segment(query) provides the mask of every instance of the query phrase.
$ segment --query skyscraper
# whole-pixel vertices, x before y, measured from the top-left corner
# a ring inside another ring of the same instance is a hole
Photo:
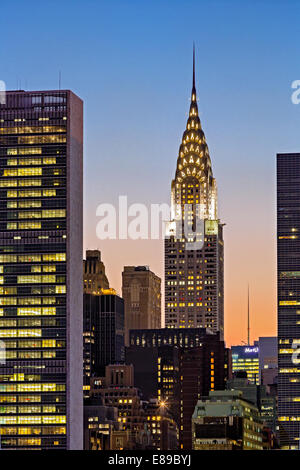
[[[192,418],[193,450],[263,450],[263,428],[260,416],[259,411],[256,405],[248,401],[239,390],[227,390],[225,391],[210,391],[208,397],[203,397],[197,402]]]
[[[126,362],[134,367],[135,384],[142,392],[146,399],[157,397],[159,401],[165,404],[179,426],[180,444],[182,448],[191,449],[191,417],[198,398],[203,395],[208,395],[210,390],[223,389],[228,376],[231,372],[229,365],[229,351],[225,347],[224,341],[220,341],[219,333],[214,334],[210,330],[202,328],[176,329],[165,328],[153,330],[131,330],[130,335],[130,347],[126,348]]]
[[[237,372],[244,371],[247,373],[247,377],[250,383],[259,385],[260,381],[259,353],[259,346],[255,340],[254,345],[237,345],[231,347],[232,359],[232,371],[235,375]]]
[[[171,193],[172,219],[168,225],[165,241],[165,323],[168,328],[207,327],[214,331],[219,331],[222,339],[224,336],[224,297],[223,268],[224,264],[223,255],[223,226],[217,218],[217,186],[212,170],[209,152],[204,133],[201,126],[198,110],[195,82],[195,53],[193,59],[193,82],[189,115],[179,150],[175,178],[172,182]]]
[[[299,447],[300,425],[300,369],[298,349],[300,345],[300,240],[299,236],[300,228],[300,153],[296,154],[277,154],[277,283],[278,307],[278,417],[280,432],[280,446],[285,449],[295,449]]]
[[[0,313],[0,339],[6,343],[6,363],[0,365],[0,413],[1,447],[7,449],[81,449],[83,444],[82,387],[82,166],[83,132],[83,102],[69,90],[29,92],[21,91],[6,93],[6,104],[0,104]]]
[[[107,365],[124,362],[125,358],[124,345],[124,302],[122,298],[118,296],[113,289],[107,289],[105,294],[99,295],[84,294],[83,299],[84,360],[84,383],[89,391],[90,377],[97,376],[101,376],[105,374],[105,368]]]
[[[129,331],[132,329],[149,329],[161,327],[161,279],[152,272],[148,266],[125,266],[122,275],[122,294],[125,304],[125,345],[129,346]]]
[[[181,348],[179,365],[180,399],[180,414],[179,441],[181,449],[192,449],[192,431],[191,427],[192,417],[198,399],[208,395],[209,391],[214,390],[224,390],[228,371],[226,369],[226,355],[224,342],[219,340],[219,333],[214,335],[207,335],[205,339],[200,346],[192,348]]]
[[[86,250],[86,258],[83,262],[83,273],[84,289],[84,293],[89,294],[100,294],[103,289],[109,289],[109,283],[107,277],[105,273],[105,268],[104,264],[101,259],[101,252],[98,250]]]

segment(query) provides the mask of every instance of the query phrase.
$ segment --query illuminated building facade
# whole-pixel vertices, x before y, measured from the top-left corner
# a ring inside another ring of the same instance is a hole
[[[192,417],[198,399],[209,394],[210,391],[217,390],[224,390],[227,377],[227,369],[225,347],[224,342],[219,340],[219,334],[214,335],[208,335],[206,339],[200,346],[193,348],[183,348],[180,350],[179,367],[179,379],[180,389],[179,398],[180,404],[179,409],[180,413],[179,426],[179,439],[180,449],[192,449],[192,431],[191,427]]]
[[[161,279],[152,272],[148,266],[125,266],[122,275],[122,294],[125,304],[125,345],[129,346],[129,331],[135,329],[139,329],[143,328],[148,329],[157,328],[161,328]]]
[[[126,362],[134,364],[135,385],[140,388],[146,400],[157,396],[160,402],[165,402],[169,411],[172,415],[180,428],[181,444],[187,448],[191,448],[190,433],[190,419],[199,393],[208,393],[211,387],[222,388],[225,382],[231,373],[229,350],[225,348],[224,343],[219,337],[219,333],[213,334],[210,330],[203,328],[166,328],[151,330],[130,330],[130,347],[126,347]],[[209,356],[213,352],[213,357]]]
[[[178,328],[171,329],[161,328],[159,329],[141,329],[131,330],[129,334],[130,340],[130,346],[151,347],[171,346],[174,347],[191,347],[201,346],[202,342],[205,341],[206,337],[214,336],[212,332],[205,328],[191,328],[187,330]]]
[[[300,153],[296,154],[277,154],[277,281],[278,315],[278,420],[280,431],[280,446],[284,449],[298,449],[300,432],[300,367],[298,349],[300,345],[300,240],[299,236],[300,228]]]
[[[155,399],[153,399],[148,402],[144,402],[145,423],[147,423],[147,427],[151,434],[153,445],[156,450],[178,450],[178,428],[175,421],[169,413],[169,410],[165,404]]]
[[[204,398],[198,401],[192,417],[193,445],[193,450],[263,450],[263,428],[258,409],[255,405],[244,398],[242,392],[237,390],[229,391],[211,391],[207,399]]]
[[[168,224],[165,242],[165,325],[169,328],[179,328],[202,327],[209,328],[214,331],[219,331],[222,339],[224,335],[224,259],[223,226],[220,222],[217,215],[217,184],[212,172],[210,156],[204,133],[201,126],[198,110],[195,82],[195,59],[193,69],[193,83],[189,115],[179,150],[175,178],[172,182],[171,191],[171,220]]]
[[[259,351],[259,347],[256,341],[253,345],[249,345],[231,346],[232,368],[233,375],[239,371],[246,371],[249,383],[259,385],[260,381]]]
[[[101,260],[101,252],[98,250],[86,250],[86,258],[83,262],[83,273],[84,289],[84,293],[89,294],[101,294],[102,289],[109,289],[109,283],[107,277],[105,273],[105,268],[104,264]]]
[[[143,400],[159,399],[159,402],[165,403],[168,411],[179,425],[179,394],[180,390],[179,381],[179,360],[180,348],[168,345],[166,346],[154,346],[150,347],[136,346],[131,346],[126,348],[126,363],[134,366],[134,382],[136,387],[141,390]]]
[[[6,352],[5,364],[0,364],[0,425],[2,449],[81,449],[83,444],[82,373],[82,159],[83,137],[83,102],[70,91],[58,91],[6,92],[6,103],[0,106],[0,339],[5,342]]]
[[[118,412],[118,422],[121,431],[129,431],[129,435],[131,442],[135,441],[137,437],[136,433],[139,433],[144,427],[144,414],[139,390],[134,385],[133,365],[116,364],[105,367],[105,377],[93,378],[91,384],[90,396],[96,398],[102,399],[103,405],[117,408]]]
[[[119,430],[117,408],[108,406],[104,406],[101,399],[90,398],[84,401],[84,450],[112,450],[112,440],[113,430]]]

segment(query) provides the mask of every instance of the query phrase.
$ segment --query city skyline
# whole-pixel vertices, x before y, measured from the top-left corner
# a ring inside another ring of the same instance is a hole
[[[89,1],[85,10],[75,5],[71,13],[67,5],[60,5],[60,18],[49,8],[45,20],[49,25],[55,16],[57,37],[48,42],[37,19],[44,17],[46,7],[37,4],[34,17],[27,16],[28,28],[33,27],[40,39],[38,44],[28,37],[21,39],[27,48],[35,51],[34,63],[16,47],[20,39],[19,32],[1,48],[2,77],[8,88],[40,89],[57,88],[60,70],[62,88],[70,88],[80,95],[86,104],[85,145],[85,222],[84,250],[100,248],[110,284],[121,293],[121,273],[124,265],[150,265],[151,270],[163,278],[163,241],[101,241],[96,238],[96,206],[102,202],[115,202],[116,195],[127,194],[131,202],[169,202],[169,183],[174,173],[181,132],[186,120],[191,74],[191,48],[194,40],[201,60],[197,70],[198,107],[214,164],[214,173],[218,181],[221,219],[227,224],[224,229],[225,249],[225,337],[228,345],[238,344],[247,337],[247,283],[251,289],[251,339],[276,334],[275,190],[275,153],[298,151],[297,133],[300,108],[291,103],[291,83],[299,77],[296,58],[297,48],[297,4],[292,9],[284,8],[283,2],[246,5],[241,9],[236,1],[227,12],[225,3],[215,4],[188,2],[183,6],[175,1],[172,6],[160,5],[160,17],[148,6],[132,1],[98,5]],[[25,6],[20,4],[14,13],[15,25],[22,24]],[[207,19],[200,30],[196,28],[201,14]],[[13,8],[6,4],[2,18],[9,16]],[[179,34],[181,22],[189,23],[189,29]],[[77,27],[80,23],[85,34],[76,39]],[[3,32],[9,34],[8,26],[0,19]],[[112,160],[114,164],[109,178],[104,170],[111,167]],[[65,20],[70,13],[71,20],[65,32]],[[48,63],[42,58],[46,46]],[[154,20],[158,26],[152,35]],[[138,170],[139,182],[133,177]],[[60,48],[62,36],[65,43]],[[77,55],[69,54],[76,49]]]
[[[165,0],[93,0],[57,1],[18,0],[1,8],[0,89],[0,450],[93,450],[109,464],[146,463],[158,464],[199,463],[199,450],[300,450],[300,156],[299,135],[300,113],[300,73],[298,55],[300,1],[288,0]],[[132,457],[118,457],[130,450]]]

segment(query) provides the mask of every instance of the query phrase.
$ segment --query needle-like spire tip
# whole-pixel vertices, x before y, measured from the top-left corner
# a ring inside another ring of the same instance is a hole
[[[195,43],[193,43],[193,90],[195,90]]]

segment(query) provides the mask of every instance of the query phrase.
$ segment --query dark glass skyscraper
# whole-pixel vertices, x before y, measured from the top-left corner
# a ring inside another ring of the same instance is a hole
[[[280,444],[283,449],[295,449],[299,447],[300,427],[300,362],[298,358],[297,349],[300,345],[300,211],[300,154],[277,154],[277,265],[278,309],[278,417],[280,432]]]
[[[6,355],[4,364],[0,364],[0,417],[1,447],[5,449],[81,449],[83,444],[82,387],[82,177],[83,107],[82,101],[70,91],[7,92],[5,104],[0,104],[0,339],[5,342]]]
[[[84,344],[84,374],[85,396],[87,396],[91,377],[101,377],[105,375],[105,367],[112,364],[124,362],[125,358],[124,345],[124,300],[116,294],[113,289],[107,289],[106,293],[100,295],[84,294],[83,306]]]

